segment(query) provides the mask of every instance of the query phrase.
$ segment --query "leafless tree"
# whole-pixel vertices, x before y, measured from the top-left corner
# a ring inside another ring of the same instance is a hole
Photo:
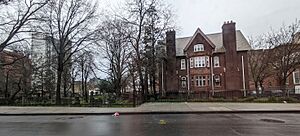
[[[129,24],[132,31],[129,36],[131,45],[134,50],[133,55],[137,70],[138,75],[139,79],[139,84],[141,89],[141,93],[143,97],[148,93],[147,81],[144,80],[147,75],[143,74],[145,70],[145,66],[144,59],[142,55],[145,50],[145,46],[148,44],[151,46],[156,44],[156,41],[161,35],[170,23],[172,17],[170,13],[170,7],[164,6],[162,1],[154,0],[132,0],[127,3],[127,13],[128,17],[124,16],[121,17],[125,23]],[[148,40],[147,38],[148,35]]]
[[[272,52],[269,49],[266,45],[264,36],[260,36],[255,39],[251,38],[250,40],[250,44],[253,50],[251,50],[248,52],[249,56],[248,54],[249,69],[250,75],[254,83],[256,91],[256,95],[259,96],[259,86],[262,90],[262,93],[264,89],[263,84],[266,78],[267,78],[273,74],[274,74],[270,64],[272,60],[271,56],[270,58]]]
[[[78,63],[79,63],[79,68],[81,76],[81,81],[82,95],[86,103],[88,103],[88,92],[90,88],[89,89],[90,85],[89,83],[88,85],[88,81],[91,77],[96,75],[95,70],[97,67],[94,60],[94,55],[92,51],[86,50],[82,50],[80,56]]]
[[[128,69],[129,57],[132,51],[130,44],[129,46],[128,38],[130,34],[130,29],[128,29],[128,24],[123,22],[119,19],[106,19],[108,20],[104,21],[100,29],[99,29],[101,32],[99,36],[100,41],[98,41],[99,46],[103,56],[104,56],[103,62],[101,63],[104,68],[102,72],[104,72],[109,76],[107,77],[113,81],[110,82],[112,82],[114,89],[117,95],[120,96],[121,92],[121,89],[125,87],[126,86],[125,82],[128,74]]]
[[[35,14],[47,4],[48,0],[17,0],[15,1],[5,5],[0,5],[2,9],[2,10],[9,9],[10,7],[10,11],[1,12],[0,17],[0,48],[0,52],[1,52],[7,47],[13,45],[17,43],[24,42],[29,37],[24,37],[25,34],[32,31],[33,30],[29,27],[32,22],[36,20]],[[7,1],[5,0],[0,2],[2,3],[6,3]]]
[[[6,5],[12,0],[0,0],[0,4],[6,4]]]
[[[98,16],[96,12],[97,8],[97,4],[92,2],[91,0],[86,1],[80,0],[50,0],[42,14],[42,18],[44,19],[44,24],[40,28],[52,38],[52,44],[57,54],[57,69],[56,77],[57,75],[56,88],[56,104],[61,104],[61,95],[60,97],[63,73],[66,68],[66,64],[69,63],[73,55],[87,46],[90,45],[92,38],[96,31],[95,26],[96,26],[95,22],[97,22],[97,16]]]
[[[300,21],[297,20],[296,22],[291,24],[287,26],[283,25],[278,31],[273,31],[268,34],[267,40],[268,46],[269,46],[273,48],[271,52],[272,52],[270,57],[272,57],[271,65],[274,70],[276,71],[276,75],[278,79],[281,88],[284,92],[285,95],[286,93],[286,87],[287,87],[286,83],[287,79],[295,70],[298,65],[299,67],[300,61],[300,52],[299,54],[300,48],[300,37],[298,36],[297,35],[300,30]]]

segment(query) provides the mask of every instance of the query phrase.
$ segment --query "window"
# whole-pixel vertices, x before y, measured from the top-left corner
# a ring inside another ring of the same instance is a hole
[[[294,84],[300,84],[300,72],[299,71],[295,71],[294,73],[293,71],[293,76]]]
[[[206,76],[195,76],[195,82],[196,80],[195,84],[196,83],[195,85],[199,87],[205,86],[206,84]]]
[[[219,67],[220,65],[219,61],[219,57],[217,56],[215,56],[214,59],[214,67]]]
[[[185,59],[181,59],[181,68],[182,70],[186,69],[186,63]]]
[[[206,60],[207,62],[206,57],[207,56],[203,56],[199,57],[194,57],[195,66],[193,67],[205,67],[206,65]]]
[[[206,66],[209,67],[210,67],[210,61],[209,56],[206,56]]]
[[[182,88],[186,88],[186,77],[182,77],[181,80],[181,86]]]
[[[214,78],[215,84],[214,82],[215,86],[219,87],[217,86],[221,86],[221,80],[220,82],[221,78],[220,80],[220,75],[215,75]]]
[[[190,68],[193,68],[194,66],[194,59],[192,58],[190,58]]]
[[[210,84],[210,76],[208,74],[207,79],[207,86],[211,85]]]
[[[194,45],[194,52],[204,51],[204,45],[202,44],[198,44]]]

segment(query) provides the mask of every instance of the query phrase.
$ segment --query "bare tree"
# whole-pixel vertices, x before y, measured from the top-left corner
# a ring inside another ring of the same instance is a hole
[[[128,17],[121,17],[123,21],[129,24],[132,31],[129,36],[131,45],[134,50],[133,55],[137,70],[138,75],[139,79],[139,84],[141,89],[141,93],[144,101],[145,92],[147,96],[148,90],[148,82],[144,80],[149,75],[143,74],[145,70],[145,66],[144,59],[142,55],[145,49],[145,47],[149,42],[151,46],[156,44],[156,40],[158,40],[164,31],[170,23],[172,17],[170,13],[170,7],[163,5],[161,1],[155,0],[132,0],[127,3],[127,8],[126,6]],[[148,39],[146,38],[148,35]],[[153,78],[152,81],[153,83]]]
[[[98,43],[102,53],[103,51],[103,56],[105,56],[103,62],[101,63],[104,68],[106,68],[102,71],[108,74],[108,78],[112,80],[111,82],[112,82],[114,89],[117,95],[120,96],[121,92],[121,89],[126,86],[125,82],[128,74],[128,70],[129,56],[131,54],[132,50],[130,45],[129,44],[128,39],[130,32],[128,28],[128,24],[123,22],[121,21],[123,20],[115,19],[107,19],[107,20],[103,22],[103,24],[100,29],[101,32],[99,36],[100,41]]]
[[[288,76],[292,74],[292,72],[294,72],[296,67],[299,66],[300,62],[300,52],[299,54],[300,48],[300,37],[296,35],[299,32],[300,28],[300,21],[297,20],[296,22],[288,26],[283,25],[278,31],[273,31],[269,33],[267,38],[267,42],[272,49],[271,53],[273,55],[268,57],[272,57],[271,65],[274,70],[276,71],[276,75],[278,79],[281,88],[284,92],[285,95],[287,87],[286,83]]]
[[[29,28],[31,22],[37,20],[35,16],[35,14],[47,4],[48,0],[17,0],[14,2],[10,3],[6,5],[1,5],[8,8],[12,8],[11,11],[2,12],[0,16],[0,46],[0,52],[2,52],[5,48],[14,44],[26,41],[27,38],[23,36],[24,34],[32,31],[30,27]],[[5,0],[0,2],[2,3],[6,3],[7,1]],[[13,8],[13,5],[19,5],[15,8],[17,9]],[[16,12],[11,12],[14,11]]]
[[[250,75],[254,83],[256,91],[256,95],[259,96],[259,86],[262,90],[263,93],[264,88],[263,86],[264,80],[273,74],[273,71],[270,64],[272,60],[271,56],[270,58],[272,52],[269,50],[268,45],[267,47],[265,43],[265,39],[263,36],[259,36],[259,37],[254,40],[255,39],[250,39],[250,44],[254,50],[250,50],[248,53],[249,55],[248,59],[249,65]]]
[[[86,103],[88,103],[88,93],[90,85],[89,86],[88,81],[91,77],[91,76],[95,75],[94,69],[95,70],[97,68],[95,63],[94,60],[94,55],[92,51],[84,50],[80,52],[82,53],[81,54],[78,62],[79,64],[79,69],[81,72],[81,87],[82,95]]]
[[[78,0],[50,0],[50,1],[45,10],[42,14],[42,18],[44,19],[44,25],[40,28],[52,38],[52,44],[57,54],[57,69],[56,77],[57,75],[56,88],[56,104],[61,104],[61,86],[63,73],[66,68],[66,64],[70,62],[71,59],[74,54],[87,46],[91,44],[91,39],[96,32],[95,27],[95,22],[97,22],[97,13],[96,15],[97,4],[89,0],[88,1]]]
[[[5,4],[6,5],[12,0],[0,0],[0,4]]]
[[[156,86],[157,66],[158,57],[157,56],[158,41],[162,41],[165,37],[165,33],[167,30],[174,29],[173,20],[174,15],[172,14],[172,10],[167,6],[163,5],[163,3],[161,3],[157,2],[156,4],[152,5],[152,6],[147,14],[147,21],[145,29],[145,35],[143,41],[144,44],[146,44],[146,54],[147,60],[146,65],[146,73],[150,76],[146,75],[146,79],[148,76],[149,78],[150,87],[146,88],[146,89],[150,88],[151,91],[155,98],[156,99],[157,99]],[[148,81],[144,83],[148,84]],[[148,90],[145,91],[148,93]]]

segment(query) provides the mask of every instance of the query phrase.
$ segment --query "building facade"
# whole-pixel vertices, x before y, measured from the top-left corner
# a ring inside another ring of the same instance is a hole
[[[31,56],[32,64],[33,68],[32,81],[33,90],[38,93],[39,96],[44,97],[48,97],[49,99],[53,99],[55,94],[56,86],[55,86],[57,78],[57,61],[58,55],[56,49],[59,49],[59,40],[53,38],[44,33],[39,32],[37,33],[32,33]],[[66,90],[70,90],[71,71],[70,71],[72,66],[71,61],[70,59],[64,62],[65,69],[64,67],[61,89],[64,90],[60,93],[66,93]],[[71,41],[70,44],[63,49],[68,50],[65,54],[70,54],[71,52]],[[55,45],[52,45],[54,41]]]
[[[0,99],[2,98],[11,99],[9,100],[21,99],[22,96],[26,96],[28,95],[31,88],[31,78],[32,70],[31,61],[27,56],[22,53],[15,52],[6,50],[0,52]]]
[[[235,23],[231,21],[223,24],[221,33],[205,34],[198,28],[192,37],[176,38],[176,31],[168,31],[166,35],[166,56],[164,61],[161,65],[160,72],[159,84],[163,94],[186,93],[186,94],[203,93],[213,95],[218,92],[233,91],[242,92],[250,88],[249,87],[248,62],[247,53],[251,48],[248,42],[240,30],[236,30]]]

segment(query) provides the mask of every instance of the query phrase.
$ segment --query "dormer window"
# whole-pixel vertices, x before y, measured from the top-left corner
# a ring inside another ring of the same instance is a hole
[[[202,44],[198,44],[194,45],[194,52],[204,51],[204,45]]]

